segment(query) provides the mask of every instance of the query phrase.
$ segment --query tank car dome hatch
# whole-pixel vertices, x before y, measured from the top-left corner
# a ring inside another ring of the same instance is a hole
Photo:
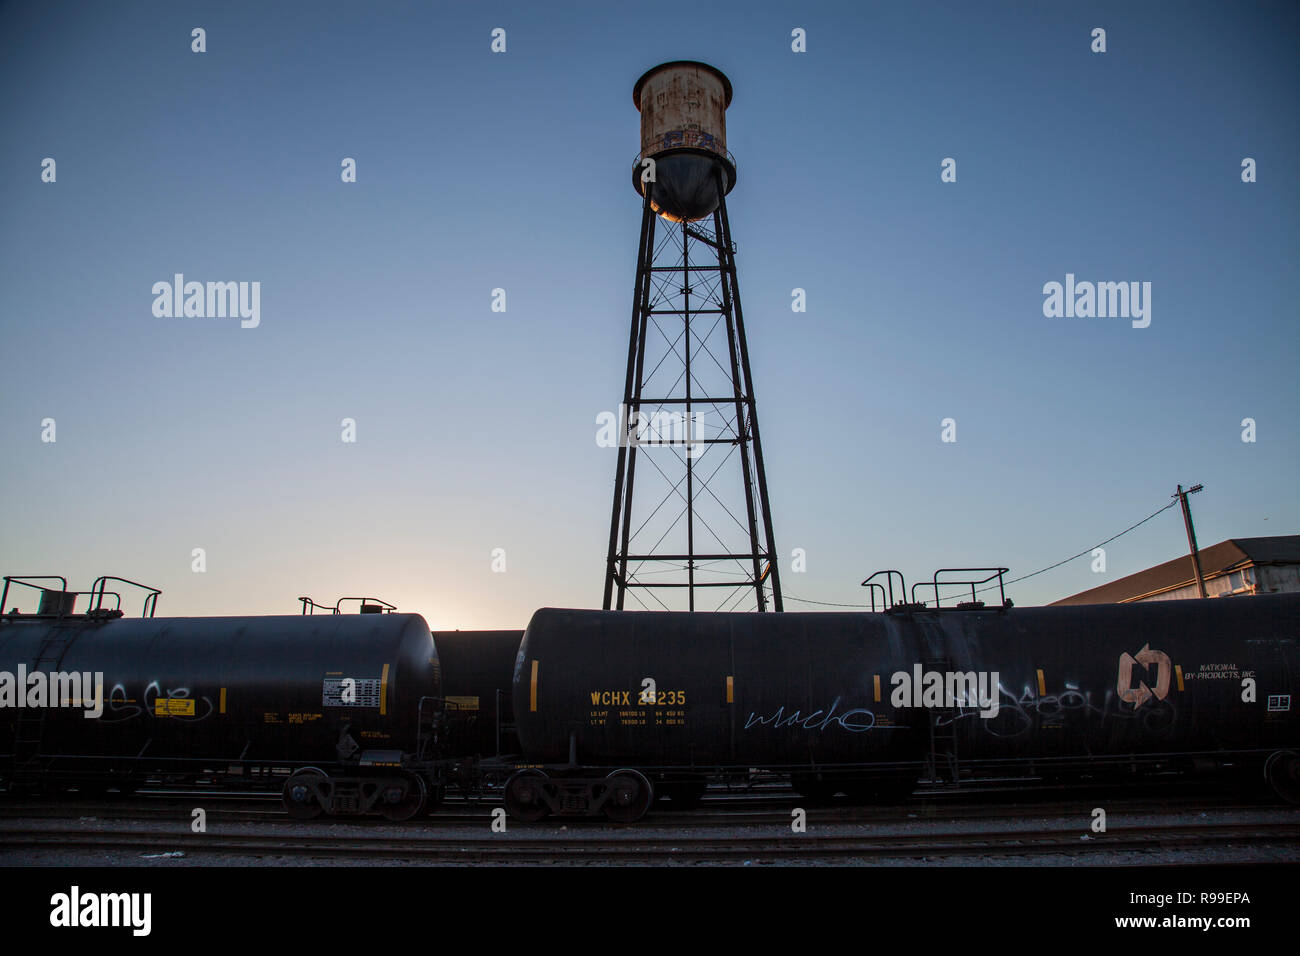
[[[633,100],[641,115],[641,150],[633,167],[633,186],[644,197],[643,159],[655,160],[651,205],[656,213],[672,221],[695,221],[712,215],[719,205],[718,176],[721,172],[728,194],[736,183],[735,161],[726,148],[725,112],[733,97],[729,79],[717,69],[701,62],[684,60],[662,63],[643,74],[634,86]]]

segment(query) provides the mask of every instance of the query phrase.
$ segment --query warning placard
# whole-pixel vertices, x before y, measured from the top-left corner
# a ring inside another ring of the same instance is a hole
[[[193,717],[195,713],[195,700],[190,698],[156,698],[154,704],[155,708],[154,712],[155,716],[180,716]]]

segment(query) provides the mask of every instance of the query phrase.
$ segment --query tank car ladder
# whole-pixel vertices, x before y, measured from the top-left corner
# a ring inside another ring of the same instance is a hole
[[[945,700],[940,708],[928,708],[930,745],[926,760],[926,774],[931,781],[957,787],[960,782],[961,771],[958,749],[957,726],[958,711]],[[923,666],[925,670],[945,674],[952,670],[952,661],[945,658],[926,661]]]
[[[50,706],[36,708],[23,708],[15,723],[12,778],[18,780],[35,774],[39,760],[45,726]],[[51,623],[49,632],[40,645],[28,673],[43,672],[48,674],[58,671],[68,648],[77,636],[77,631],[67,622],[60,620]],[[18,693],[25,694],[26,688],[17,688]]]

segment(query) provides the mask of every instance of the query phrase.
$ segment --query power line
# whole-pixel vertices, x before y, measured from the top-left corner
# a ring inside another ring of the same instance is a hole
[[[1165,511],[1179,504],[1179,499],[1175,499],[1133,525],[1095,545],[1067,558],[1048,566],[1009,581],[1003,582],[1002,587],[1025,580],[1059,567],[1096,550],[1143,525]],[[798,597],[788,593],[783,596],[787,599],[801,603],[837,607],[862,608],[867,604],[853,604],[817,601]],[[983,593],[990,590],[998,589],[999,585],[993,585],[979,590],[975,593]]]
[[[791,600],[802,603],[836,607],[863,608],[867,606],[866,604],[850,604],[818,601],[800,598],[791,594],[788,591],[783,594],[783,600]]]
[[[1176,498],[1142,520],[1105,540],[1070,557],[1038,570],[1009,581],[1005,582],[1003,586],[1019,582],[1053,569],[1074,560],[1099,548],[1134,530],[1165,511],[1177,505],[1180,501]],[[980,590],[975,593],[982,593],[998,586],[991,586]]]

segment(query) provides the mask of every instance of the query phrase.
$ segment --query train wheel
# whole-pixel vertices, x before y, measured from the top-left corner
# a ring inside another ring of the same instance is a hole
[[[417,775],[411,775],[402,780],[395,780],[385,787],[380,809],[381,814],[387,819],[394,822],[403,822],[411,819],[419,814],[425,809],[427,800],[427,788],[423,778]]]
[[[504,788],[504,801],[511,818],[523,822],[535,822],[547,816],[550,810],[543,793],[543,787],[548,779],[547,775],[539,769],[531,768],[517,771],[507,781]]]
[[[603,806],[603,811],[608,818],[618,823],[633,823],[640,819],[652,804],[654,797],[654,791],[648,779],[637,770],[625,769],[612,772],[607,777],[607,793]]]
[[[1269,756],[1265,764],[1264,771],[1265,777],[1275,793],[1283,800],[1289,803],[1300,803],[1300,755],[1290,751],[1278,751]]]
[[[322,789],[328,778],[322,771],[312,768],[297,771],[291,775],[283,789],[283,804],[290,816],[299,820],[310,820],[320,816],[325,810]]]

